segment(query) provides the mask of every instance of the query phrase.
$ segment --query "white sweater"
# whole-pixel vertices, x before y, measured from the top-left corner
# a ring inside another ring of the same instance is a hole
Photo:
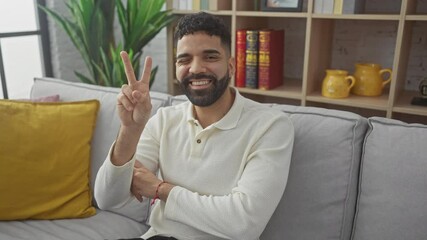
[[[193,105],[189,102],[174,106],[160,109],[148,122],[140,139],[135,156],[129,163],[119,167],[112,165],[109,156],[99,171],[96,182],[95,193],[99,206],[107,209],[124,205],[134,197],[129,192],[135,158],[152,171],[160,170],[160,174],[165,181],[175,185],[169,195],[166,203],[158,200],[154,206],[150,218],[151,228],[143,235],[145,239],[154,235],[162,235],[173,236],[179,240],[194,239],[243,239],[247,240],[258,239],[269,220],[283,194],[287,181],[294,137],[294,130],[291,122],[285,114],[242,97],[237,91],[235,101],[229,112],[219,121],[203,129],[193,115]]]

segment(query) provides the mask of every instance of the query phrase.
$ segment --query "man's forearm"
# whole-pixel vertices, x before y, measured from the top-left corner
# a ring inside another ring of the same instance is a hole
[[[111,156],[111,160],[112,164],[117,166],[121,166],[128,162],[132,158],[135,153],[138,142],[142,132],[144,128],[136,128],[124,127],[122,126],[119,131],[119,133],[112,151]]]

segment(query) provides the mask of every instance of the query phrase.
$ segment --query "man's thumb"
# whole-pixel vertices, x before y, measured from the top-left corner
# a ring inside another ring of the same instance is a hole
[[[141,100],[142,96],[142,94],[138,91],[133,91],[132,93],[132,97],[134,98],[136,102],[139,102]]]

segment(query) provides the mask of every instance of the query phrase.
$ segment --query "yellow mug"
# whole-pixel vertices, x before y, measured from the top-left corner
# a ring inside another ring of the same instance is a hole
[[[355,77],[348,75],[348,71],[343,70],[327,69],[325,78],[323,79],[322,86],[322,95],[329,98],[344,98],[349,96],[350,89],[354,86],[356,81]]]
[[[378,96],[382,94],[382,91],[385,85],[391,82],[392,69],[382,69],[379,64],[369,63],[356,63],[355,66],[355,70],[354,77],[356,78],[356,82],[354,86],[351,91],[353,93],[357,95],[364,96]],[[384,79],[384,73],[389,73],[389,77],[386,79]]]

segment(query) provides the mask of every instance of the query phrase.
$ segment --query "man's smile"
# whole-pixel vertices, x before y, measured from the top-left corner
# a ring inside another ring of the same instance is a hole
[[[212,81],[213,80],[205,80],[199,79],[201,80],[194,80],[190,81],[190,84],[193,89],[199,89],[208,87]]]

